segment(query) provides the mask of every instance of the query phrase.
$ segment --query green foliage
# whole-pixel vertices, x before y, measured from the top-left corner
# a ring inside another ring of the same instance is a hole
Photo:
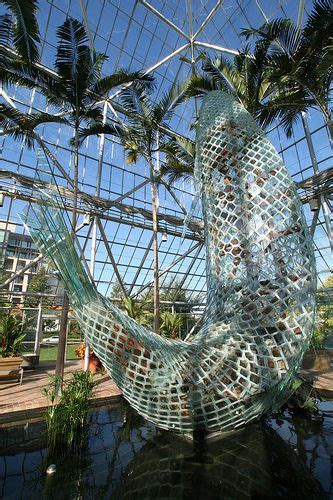
[[[1,318],[0,322],[1,344],[1,357],[14,357],[19,355],[22,343],[26,336],[26,335],[23,331],[25,324],[22,319],[15,316],[11,314],[7,313]]]
[[[191,313],[193,308],[192,304],[193,300],[188,295],[187,289],[183,288],[180,280],[175,279],[164,285],[160,291],[160,301],[170,302],[172,304],[165,304],[160,302],[161,335],[171,338],[179,338],[179,332],[182,337],[186,335],[197,320]],[[151,288],[141,294],[137,301],[130,297],[126,298],[120,286],[116,284],[112,287],[111,297],[121,299],[121,303],[117,304],[119,308],[125,311],[131,317],[140,324],[147,326],[151,326],[153,321],[153,289]],[[170,311],[170,305],[173,304],[173,312]],[[182,304],[177,304],[177,302],[182,302]]]
[[[311,382],[299,376],[291,382],[290,386],[291,394],[287,402],[288,407],[292,410],[298,412],[303,412],[309,416],[315,416],[318,412],[318,395],[316,391]]]
[[[160,173],[163,176],[167,176],[169,182],[173,183],[181,179],[187,181],[191,180],[194,172],[195,152],[195,142],[189,139],[175,137],[165,144],[161,146],[161,151],[166,154],[161,166]]]
[[[160,291],[160,301],[169,302],[171,304],[167,304],[160,302],[160,315],[162,323],[163,321],[163,313],[168,311],[171,315],[170,306],[173,305],[173,312],[177,314],[177,317],[181,317],[181,322],[177,331],[177,339],[180,330],[182,339],[194,325],[198,319],[192,314],[193,307],[192,303],[200,298],[193,297],[195,298],[189,297],[188,291],[182,286],[182,282],[177,278],[164,284]],[[147,309],[152,308],[153,302],[153,289],[151,288],[140,297],[145,302]],[[160,332],[165,336],[165,332]],[[177,302],[181,302],[181,304],[177,304]]]
[[[166,337],[173,339],[179,339],[180,330],[183,325],[184,320],[181,314],[176,312],[166,311],[161,312],[161,334]]]
[[[153,315],[151,311],[153,302],[153,297],[149,296],[145,297],[145,296],[140,297],[140,300],[136,300],[129,296],[130,295],[125,295],[123,290],[118,282],[113,285],[111,293],[111,298],[121,299],[121,301],[116,303],[119,308],[124,311],[132,318],[141,325],[150,326],[152,325]]]
[[[7,295],[2,295],[1,293],[0,298],[0,307],[9,307],[11,304]],[[0,284],[4,283],[11,275],[11,273],[2,269],[0,272]],[[7,314],[7,310],[1,310],[0,308],[0,319]],[[2,291],[7,290],[8,290],[9,286],[8,284]]]
[[[30,64],[39,60],[39,50],[38,45],[40,41],[39,36],[39,29],[36,16],[37,12],[38,4],[37,0],[3,0],[3,2],[7,7],[12,15],[13,15],[15,20],[14,24],[8,14],[1,16],[0,23],[1,43],[8,44],[12,38],[14,46],[17,51],[20,58]]]
[[[34,129],[39,125],[49,122],[55,122],[71,126],[75,132],[74,144],[76,157],[74,183],[74,189],[77,190],[77,179],[78,149],[77,134],[79,128],[88,123],[93,127],[102,122],[103,118],[102,112],[98,103],[114,88],[135,81],[140,81],[143,86],[152,84],[153,78],[138,71],[130,72],[122,69],[111,75],[101,77],[102,66],[107,57],[91,49],[84,24],[68,16],[65,21],[57,30],[57,48],[54,66],[58,74],[56,78],[50,73],[30,62],[39,59],[38,49],[29,58],[19,52],[17,57],[4,53],[0,59],[0,80],[3,85],[12,84],[32,89],[37,89],[46,99],[49,104],[58,108],[58,113],[50,114],[42,112],[27,114],[4,104],[0,104],[0,123],[5,133],[20,141],[25,138],[27,147],[33,147],[36,140],[40,145],[40,140]],[[0,21],[0,40],[4,41],[8,38],[9,20],[8,16],[1,16]],[[20,4],[31,5],[30,18],[34,17],[37,3],[32,0],[23,0],[12,2],[8,0],[8,4],[16,5],[19,11]],[[33,19],[30,20],[32,40],[38,41],[38,26],[32,27]],[[23,15],[28,18],[27,9]],[[51,153],[48,154],[53,161]]]
[[[310,348],[319,349],[323,348],[328,335],[333,334],[333,305],[330,294],[332,290],[333,284],[333,276],[331,273],[325,280],[322,287],[319,290],[317,296],[318,307],[317,312],[317,319],[315,328],[310,344]]]
[[[123,308],[129,316],[135,320],[139,324],[147,326],[151,326],[153,318],[153,315],[149,309],[149,301],[137,301],[130,297],[123,298]]]
[[[55,320],[50,319],[46,319],[44,320],[43,321],[43,328],[48,330],[47,331],[48,335],[56,331],[57,324]]]
[[[312,349],[322,349],[324,346],[327,336],[327,331],[320,326],[316,326],[316,327],[311,338],[309,347]]]
[[[48,278],[45,267],[41,267],[38,271],[32,278],[29,283],[27,291],[37,293],[46,294],[50,293],[51,288],[48,281]],[[30,307],[37,307],[40,301],[40,297],[27,296],[25,302],[25,306]],[[48,306],[51,302],[50,299],[43,298],[43,304]]]
[[[319,108],[329,126],[332,126],[329,110],[329,98],[333,60],[332,28],[333,10],[331,0],[317,0],[314,4],[312,11],[309,15],[303,29],[299,29],[290,19],[276,19],[263,25],[258,29],[249,29],[242,32],[247,38],[256,36],[256,47],[264,46],[266,51],[263,66],[268,70],[268,81],[273,91],[273,97],[263,104],[262,113],[259,109],[261,124],[268,125],[276,118],[283,124],[287,136],[291,135],[293,126],[299,118],[302,112],[312,107]]]
[[[70,322],[69,331],[69,336],[76,336],[81,337],[82,334],[80,325],[79,324],[77,320],[73,320]]]
[[[93,389],[95,383],[90,372],[77,371],[72,373],[72,377],[70,381],[64,383],[64,387],[60,398],[57,397],[57,391],[61,381],[59,378],[54,378],[44,392],[48,399],[49,405],[46,415],[48,432],[48,443],[49,453],[53,453],[58,452],[62,454],[78,449],[82,446],[86,435],[87,421],[87,416]]]
[[[221,90],[235,95],[262,127],[267,127],[275,120],[281,122],[288,137],[292,134],[293,127],[303,112],[311,108],[320,109],[332,133],[333,128],[329,112],[329,96],[333,63],[332,24],[333,14],[332,3],[328,0],[318,0],[310,13],[302,31],[289,19],[277,19],[266,23],[258,29],[243,30],[242,34],[247,39],[254,37],[253,51],[247,44],[233,59],[220,56],[214,60],[206,58],[203,63],[204,75],[194,74],[186,96],[202,96],[213,90]]]
[[[137,84],[123,90],[120,97],[120,102],[128,113],[126,124],[115,125],[111,122],[105,124],[99,123],[80,131],[80,142],[84,141],[88,136],[104,133],[119,136],[127,153],[127,162],[131,164],[137,162],[139,158],[144,158],[152,169],[153,156],[156,151],[162,148],[164,139],[163,126],[166,126],[174,110],[183,100],[186,93],[189,81],[183,82],[175,82],[158,102],[154,101],[151,91],[152,86]]]

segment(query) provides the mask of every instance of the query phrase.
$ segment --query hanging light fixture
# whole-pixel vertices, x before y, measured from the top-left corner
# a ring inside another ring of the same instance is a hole
[[[168,235],[166,229],[164,229],[162,233],[162,242],[166,242],[168,237]]]
[[[319,210],[319,199],[317,198],[313,198],[309,200],[309,202],[310,210],[314,212],[318,210]]]
[[[84,216],[83,221],[83,225],[85,225],[85,226],[90,224],[90,215],[89,213],[85,213]]]

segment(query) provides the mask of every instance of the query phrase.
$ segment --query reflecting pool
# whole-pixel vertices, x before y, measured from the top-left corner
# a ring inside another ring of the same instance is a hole
[[[197,436],[194,442],[188,442],[174,435],[159,431],[139,416],[124,403],[93,411],[89,417],[89,425],[85,446],[80,453],[70,455],[65,458],[47,457],[45,422],[40,421],[8,426],[0,429],[0,497],[6,499],[74,499],[164,499],[293,498],[312,499],[329,498],[333,493],[333,401],[323,401],[318,404],[323,417],[314,423],[301,416],[295,416],[286,411],[270,417],[222,439],[208,440],[203,436]],[[48,476],[45,471],[52,461],[57,468],[55,475]]]

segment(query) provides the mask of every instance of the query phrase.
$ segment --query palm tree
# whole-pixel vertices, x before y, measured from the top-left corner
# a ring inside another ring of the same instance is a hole
[[[159,286],[158,263],[158,178],[159,174],[156,159],[156,155],[165,143],[164,130],[167,121],[171,116],[176,106],[182,101],[188,86],[188,81],[181,83],[175,83],[159,102],[154,103],[151,95],[144,86],[137,85],[136,88],[130,87],[123,91],[121,97],[121,103],[127,112],[127,123],[115,124],[111,122],[105,124],[97,123],[79,133],[82,142],[88,136],[104,133],[119,136],[127,153],[127,163],[137,163],[140,157],[145,160],[149,167],[152,207],[153,231],[154,273],[154,329],[157,334],[160,328],[159,307]]]
[[[161,329],[162,335],[170,338],[175,339],[179,338],[180,330],[183,325],[184,321],[182,315],[176,312],[167,311],[163,311],[161,314],[162,323],[161,321]]]
[[[168,177],[168,182],[172,184],[181,179],[187,181],[192,179],[194,170],[195,154],[195,142],[188,138],[175,137],[171,139],[161,147],[161,151],[166,154],[161,164],[160,175]]]
[[[99,102],[106,98],[109,92],[116,87],[139,80],[145,85],[149,86],[153,79],[138,72],[131,73],[123,70],[102,78],[102,64],[106,60],[106,56],[91,49],[88,43],[88,38],[83,24],[74,19],[68,18],[57,30],[58,43],[55,64],[57,74],[47,71],[34,63],[38,58],[35,54],[33,59],[26,60],[24,53],[20,50],[17,57],[6,57],[0,59],[0,77],[3,84],[17,84],[32,89],[37,88],[39,92],[45,96],[49,104],[55,106],[61,114],[55,116],[54,121],[65,123],[73,128],[74,139],[73,143],[74,149],[73,202],[72,213],[72,233],[74,238],[77,219],[78,184],[79,178],[79,144],[78,135],[80,127],[89,123],[102,121],[103,117]],[[42,118],[51,121],[48,116],[33,115],[31,119],[25,115],[14,114],[7,106],[2,106],[1,117],[5,130],[15,138],[20,138],[22,133],[32,141],[36,136],[33,128],[42,122]],[[68,299],[65,293],[61,320],[56,373],[61,375],[63,371],[68,317]],[[9,25],[6,18],[3,33]]]
[[[333,10],[331,0],[317,0],[303,30],[296,27],[290,19],[278,19],[264,25],[260,28],[244,30],[243,35],[247,38],[257,36],[252,55],[248,46],[231,60],[221,56],[213,61],[208,58],[203,61],[204,75],[194,75],[186,96],[202,96],[213,90],[220,90],[234,94],[262,127],[266,128],[276,119],[282,123],[287,137],[291,136],[293,127],[303,112],[312,107],[320,108],[333,138],[333,128],[329,110],[329,93],[333,62],[332,26]],[[183,177],[188,178],[193,170],[193,162],[188,153],[195,149],[186,147],[183,154],[184,145],[176,137],[166,148],[166,161],[161,170],[164,175],[168,175],[171,182]]]
[[[267,53],[270,43],[256,43],[252,54],[248,45],[230,60],[223,56],[218,57],[214,60],[206,57],[203,61],[202,68],[205,75],[193,75],[191,84],[187,93],[187,97],[196,96],[203,96],[208,92],[215,90],[220,90],[234,95],[251,115],[260,122],[261,111],[270,95],[274,92],[275,88],[269,79],[269,72],[266,65]]]
[[[138,323],[146,326],[150,326],[152,321],[152,315],[149,309],[149,302],[143,299],[142,301],[135,300],[131,297],[128,296],[123,298],[122,308],[126,311],[127,315],[132,318]]]
[[[204,73],[200,75],[194,73],[183,98],[202,97],[212,90],[220,90],[234,95],[261,125],[262,123],[261,116],[267,100],[274,90],[274,85],[269,82],[269,75],[265,64],[269,42],[266,43],[256,43],[253,54],[251,54],[248,45],[231,60],[222,56],[213,60],[207,57],[203,61],[202,68]],[[163,150],[166,154],[165,160],[161,169],[161,173],[169,178],[169,182],[174,182],[180,178],[188,180],[193,174],[195,157],[195,143],[189,139],[182,139],[174,136],[171,141],[163,146]]]
[[[274,96],[270,98],[261,116],[262,123],[267,125],[277,118],[284,126],[287,136],[291,135],[293,126],[303,112],[311,108],[319,108],[328,126],[331,138],[333,137],[333,126],[330,117],[329,100],[333,63],[333,33],[332,29],[333,9],[331,0],[317,0],[309,16],[303,29],[296,25],[289,19],[277,19],[264,25],[258,29],[252,29],[244,30],[242,34],[247,38],[256,36],[256,45],[264,44],[267,48],[267,56],[265,60],[265,66],[268,72],[270,85],[275,89]]]
[[[7,46],[13,43],[18,55],[13,57],[17,57],[28,64],[36,63],[40,59],[38,45],[40,40],[39,37],[39,29],[36,15],[38,8],[38,4],[37,0],[3,0],[3,2],[10,12],[0,16],[0,45]],[[0,60],[5,63],[8,56],[4,57],[2,52],[4,48],[3,46],[0,51]]]
[[[0,83],[5,84],[11,81],[7,76],[9,71],[15,68],[25,67],[29,68],[40,60],[39,49],[39,29],[36,16],[38,8],[38,4],[36,0],[4,0],[5,7],[10,11],[0,16]],[[66,120],[59,116],[42,112],[36,112],[27,114],[4,103],[0,103],[0,123],[2,127],[2,131],[0,135],[11,135],[15,140],[24,141],[28,148],[32,148],[36,140],[41,143],[38,134],[36,134],[35,129],[39,125],[52,122],[61,123],[66,123]],[[43,144],[44,150],[49,153],[48,148]],[[14,47],[14,51],[9,50],[10,45]]]
[[[38,66],[31,65],[20,59],[10,60],[2,69],[1,81],[5,83],[19,84],[32,89],[37,88],[46,98],[49,104],[55,106],[60,114],[60,120],[67,123],[73,130],[74,162],[72,228],[76,228],[79,164],[79,129],[88,124],[102,121],[103,117],[99,104],[108,94],[114,88],[139,80],[148,86],[152,84],[152,77],[144,75],[140,72],[130,72],[122,70],[104,77],[101,76],[103,62],[108,58],[104,54],[96,52],[90,48],[86,31],[83,24],[77,20],[69,18],[57,30],[58,43],[55,64],[56,75],[48,72]]]

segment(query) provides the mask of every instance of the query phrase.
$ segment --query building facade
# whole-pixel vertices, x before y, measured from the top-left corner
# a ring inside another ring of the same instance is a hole
[[[0,266],[2,279],[6,279],[22,270],[41,254],[29,235],[18,232],[19,225],[13,222],[0,221]],[[44,260],[40,260],[28,269],[18,276],[9,284],[8,289],[11,293],[10,301],[17,304],[24,304],[24,298],[23,293],[28,291],[30,281],[42,267],[46,267],[48,279],[48,283],[50,287],[50,294],[63,295],[63,289],[54,273],[46,264]]]

